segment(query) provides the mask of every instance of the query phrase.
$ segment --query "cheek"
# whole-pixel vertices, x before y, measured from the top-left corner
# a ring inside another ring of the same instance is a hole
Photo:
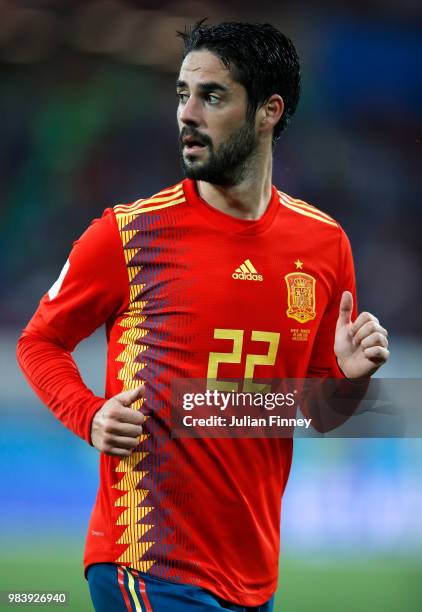
[[[180,119],[180,108],[178,107],[176,114],[176,119],[179,129],[180,130],[182,126],[182,123]]]
[[[218,150],[220,147],[228,142],[235,132],[237,132],[239,128],[233,124],[229,124],[223,127],[223,125],[211,135],[213,146],[215,150]]]
[[[216,120],[208,123],[208,131],[209,135],[212,140],[214,147],[217,148],[228,139],[236,128],[234,126],[232,121],[226,119],[224,120]]]
[[[236,109],[236,111],[229,114],[229,116],[216,118],[216,121],[209,122],[210,132],[212,136],[215,147],[217,147],[228,140],[232,135],[236,133],[245,125],[246,119],[245,113],[241,109]]]

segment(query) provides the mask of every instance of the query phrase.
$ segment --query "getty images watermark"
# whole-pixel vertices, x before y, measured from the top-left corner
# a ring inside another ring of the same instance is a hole
[[[354,381],[343,379],[311,379],[235,380],[174,379],[172,383],[169,420],[172,437],[238,438],[261,437],[289,438],[300,437],[422,437],[422,379],[365,379]]]
[[[185,427],[220,427],[224,428],[251,427],[265,428],[270,427],[304,427],[308,430],[313,419],[281,416],[281,414],[265,414],[254,416],[243,411],[250,408],[271,411],[281,407],[290,408],[296,407],[297,388],[288,393],[237,392],[228,392],[206,389],[204,393],[197,392],[193,393],[186,392],[182,396],[183,411],[192,411],[199,408],[207,407],[224,412],[233,407],[240,409],[228,417],[217,414],[201,417],[188,414],[182,416],[182,422]]]

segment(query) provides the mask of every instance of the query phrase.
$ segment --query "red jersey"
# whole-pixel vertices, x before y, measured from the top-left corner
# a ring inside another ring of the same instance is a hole
[[[100,562],[116,562],[163,579],[202,586],[225,599],[244,606],[257,606],[270,599],[277,587],[281,498],[289,475],[292,453],[292,439],[172,439],[169,425],[171,413],[170,389],[173,378],[273,378],[340,377],[333,349],[340,299],[344,289],[355,293],[353,262],[348,238],[338,224],[325,213],[272,187],[272,198],[260,220],[242,220],[221,212],[200,198],[194,181],[188,179],[147,199],[109,209],[77,240],[59,279],[47,293],[19,341],[18,354],[22,368],[37,393],[63,423],[90,443],[91,420],[105,400],[92,394],[85,386],[70,354],[81,340],[105,322],[108,342],[106,399],[145,382],[148,416],[139,445],[128,458],[100,455],[100,485],[87,536],[84,567]],[[142,399],[131,407],[141,410]]]

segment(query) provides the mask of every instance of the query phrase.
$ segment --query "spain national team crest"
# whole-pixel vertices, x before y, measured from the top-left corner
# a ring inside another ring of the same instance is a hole
[[[286,312],[287,316],[301,323],[304,323],[315,318],[316,314],[315,287],[316,281],[311,275],[303,272],[294,272],[285,275],[288,294],[288,308]]]

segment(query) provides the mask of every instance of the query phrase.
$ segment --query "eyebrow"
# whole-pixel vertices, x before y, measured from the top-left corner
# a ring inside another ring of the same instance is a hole
[[[203,92],[207,93],[211,91],[220,91],[224,93],[229,91],[227,87],[217,82],[209,81],[211,82],[205,82],[198,85],[198,88]],[[176,88],[182,88],[187,87],[187,82],[180,80],[176,80]]]

